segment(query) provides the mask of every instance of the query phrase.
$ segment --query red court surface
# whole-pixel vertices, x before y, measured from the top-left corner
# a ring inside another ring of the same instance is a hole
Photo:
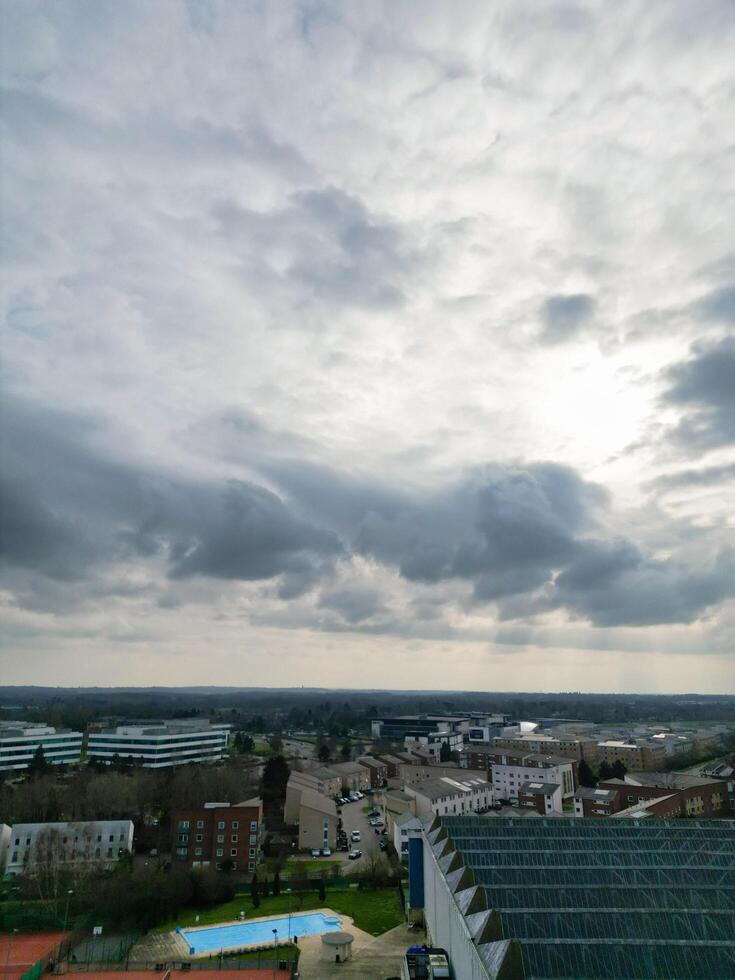
[[[5,980],[16,980],[39,960],[51,954],[70,933],[66,932],[55,932],[51,933],[18,933],[14,934],[4,933],[0,934],[0,979]]]
[[[275,971],[267,969],[250,970],[246,969],[230,970],[198,970],[189,972],[185,975],[192,980],[272,980],[290,980],[291,974],[286,970]],[[178,980],[184,976],[180,971],[157,971],[130,971],[69,973],[64,976],[71,978],[94,978],[94,980],[164,980],[165,976],[173,980]]]

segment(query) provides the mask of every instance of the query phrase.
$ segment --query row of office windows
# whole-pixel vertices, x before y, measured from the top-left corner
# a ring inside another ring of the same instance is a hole
[[[191,821],[187,820],[179,820],[177,828],[180,831],[189,830]],[[227,822],[224,820],[217,821],[217,830],[225,830]],[[258,821],[250,821],[250,831],[258,831]],[[230,825],[232,830],[239,829],[239,820],[231,820]],[[196,829],[203,829],[205,826],[205,820],[196,820]]]

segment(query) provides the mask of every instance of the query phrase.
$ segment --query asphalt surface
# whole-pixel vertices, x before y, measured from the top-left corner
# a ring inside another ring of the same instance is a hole
[[[383,794],[378,791],[372,796],[366,796],[363,800],[341,805],[343,826],[349,838],[352,830],[360,830],[361,840],[358,844],[350,842],[350,849],[358,849],[362,851],[362,857],[357,860],[349,860],[345,852],[337,852],[343,863],[345,871],[359,871],[368,857],[373,854],[380,853],[377,842],[381,839],[385,840],[389,838],[376,835],[373,827],[369,826],[369,819],[363,811],[364,806],[374,806],[381,811],[381,819],[383,819]]]

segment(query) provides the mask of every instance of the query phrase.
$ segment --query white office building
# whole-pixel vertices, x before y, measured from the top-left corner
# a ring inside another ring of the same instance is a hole
[[[104,821],[26,823],[15,824],[11,827],[6,854],[5,874],[9,876],[32,875],[39,866],[70,867],[89,865],[112,866],[126,851],[131,853],[133,844],[133,823],[129,820],[110,820]]]
[[[14,721],[12,722],[0,722],[0,771],[21,771],[28,768],[39,746],[43,747],[44,759],[48,764],[75,763],[80,762],[83,737],[81,732],[59,729],[40,723]]]
[[[495,800],[510,800],[517,799],[520,787],[525,783],[542,781],[546,783],[557,784],[561,787],[561,794],[564,799],[573,796],[575,789],[573,762],[559,759],[546,763],[538,762],[533,765],[524,765],[522,758],[512,762],[508,756],[508,764],[502,765],[493,763],[491,767],[491,778]]]
[[[393,841],[395,849],[402,862],[408,862],[408,848],[409,832],[421,833],[422,828],[422,820],[412,813],[408,812],[399,815],[393,822]]]
[[[467,814],[486,810],[492,806],[494,801],[491,784],[485,780],[469,778],[454,778],[445,776],[431,780],[427,780],[417,784],[404,786],[404,792],[416,799],[416,811],[418,816],[427,816],[434,813],[439,816]]]
[[[188,763],[211,762],[222,758],[227,749],[230,726],[217,724],[213,725],[199,719],[183,719],[143,724],[125,725],[99,732],[89,732],[87,754],[89,758],[109,763],[115,758],[137,762],[144,768],[164,768]]]

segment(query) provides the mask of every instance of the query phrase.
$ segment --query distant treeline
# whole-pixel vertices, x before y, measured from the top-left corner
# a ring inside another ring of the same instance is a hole
[[[351,730],[368,733],[371,718],[400,713],[461,713],[473,711],[505,713],[516,719],[535,720],[562,718],[601,723],[735,721],[735,696],[686,694],[668,695],[552,693],[409,692],[296,689],[230,689],[210,688],[103,689],[0,688],[0,718],[38,720],[82,730],[89,722],[108,717],[148,719],[195,716],[215,718],[252,731],[284,731],[302,729],[340,736]]]

